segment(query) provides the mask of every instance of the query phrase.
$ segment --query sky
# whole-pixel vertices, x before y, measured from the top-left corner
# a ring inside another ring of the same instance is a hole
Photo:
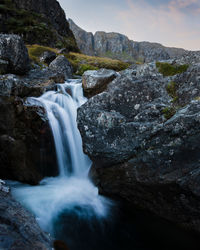
[[[191,50],[200,50],[200,0],[57,0],[65,11],[67,18],[71,18],[76,24],[85,30],[93,33],[97,31],[116,32],[123,34],[135,41],[144,41],[157,42],[169,47],[179,47]]]

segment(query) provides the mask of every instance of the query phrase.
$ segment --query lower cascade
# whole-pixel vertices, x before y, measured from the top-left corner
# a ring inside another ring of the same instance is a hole
[[[12,192],[15,198],[21,202],[26,207],[35,214],[38,222],[42,229],[54,235],[54,224],[59,215],[64,211],[72,211],[79,217],[83,217],[89,220],[92,218],[99,219],[107,216],[110,207],[112,203],[109,199],[103,197],[98,194],[98,190],[93,184],[88,177],[88,172],[91,165],[91,162],[87,156],[83,153],[81,137],[78,130],[76,120],[77,108],[87,100],[83,95],[82,85],[80,80],[69,80],[64,84],[57,85],[57,91],[48,91],[38,98],[30,98],[26,101],[31,105],[39,105],[45,108],[54,139],[59,170],[59,176],[55,177],[46,178],[41,181],[40,185],[36,186],[32,186],[19,183],[12,183]]]

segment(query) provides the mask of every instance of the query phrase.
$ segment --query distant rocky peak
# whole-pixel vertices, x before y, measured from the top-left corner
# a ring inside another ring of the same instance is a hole
[[[102,57],[107,57],[124,61],[129,62],[134,62],[139,61],[144,62],[148,62],[160,60],[167,60],[179,56],[183,55],[186,51],[184,49],[163,47],[165,46],[158,43],[144,42],[138,42],[130,40],[127,36],[119,33],[111,32],[107,33],[103,31],[97,31],[94,35],[90,32],[85,31],[74,23],[70,18],[69,20],[70,28],[73,32],[77,42],[77,44],[82,53],[89,55],[96,55]]]

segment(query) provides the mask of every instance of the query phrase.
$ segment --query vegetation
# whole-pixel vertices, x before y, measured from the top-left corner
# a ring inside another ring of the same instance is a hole
[[[171,76],[182,73],[186,71],[188,69],[189,65],[186,64],[182,65],[176,65],[175,63],[175,65],[167,63],[161,62],[156,62],[156,67],[157,67],[159,72],[165,76]]]
[[[176,112],[176,108],[172,106],[168,107],[167,107],[162,110],[163,113],[166,120],[167,118],[167,120],[170,119]]]
[[[178,101],[178,97],[176,92],[178,87],[177,88],[177,83],[173,81],[171,81],[167,86],[166,88],[169,95],[173,98],[172,102],[175,103]]]
[[[97,70],[101,68],[113,69],[114,70],[118,71],[126,69],[129,65],[128,63],[125,63],[118,60],[113,60],[113,59],[90,56],[88,56],[83,54],[71,52],[68,54],[60,54],[58,49],[53,48],[45,46],[35,44],[33,45],[27,45],[29,56],[33,62],[34,61],[37,64],[41,66],[40,57],[45,51],[52,51],[56,53],[58,55],[64,55],[71,63],[73,67],[74,71],[77,75],[81,75],[87,70]]]
[[[23,37],[23,39],[26,43],[31,44],[39,43],[39,44],[61,48],[65,47],[72,51],[77,51],[77,47],[75,39],[72,37],[67,37],[58,35],[57,32],[45,16],[34,12],[21,9],[17,9],[11,0],[2,0],[0,3],[0,11],[1,15],[0,30],[5,33],[11,33],[18,34]]]
[[[67,55],[66,56],[68,59],[72,64],[75,69],[75,71],[79,71],[79,67],[85,68],[87,68],[86,66],[94,67],[97,69],[102,68],[112,69],[118,71],[124,70],[130,66],[130,64],[123,62],[122,61],[108,58],[97,57],[93,56],[88,56],[83,54],[71,52]],[[85,65],[84,67],[82,67],[81,65]]]

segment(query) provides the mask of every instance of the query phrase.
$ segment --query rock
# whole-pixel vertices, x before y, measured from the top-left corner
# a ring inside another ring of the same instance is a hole
[[[56,156],[53,139],[50,127],[49,127],[46,114],[43,108],[32,105],[25,100],[29,96],[40,96],[46,89],[54,87],[56,86],[44,82],[48,74],[46,73],[42,78],[41,73],[34,72],[27,74],[26,77],[19,77],[11,74],[0,76],[0,167],[0,178],[7,179],[11,179],[32,184],[36,184],[46,176],[52,176],[57,175],[58,172],[56,164]]]
[[[9,188],[6,186],[4,182],[0,181],[0,249],[4,250],[10,250],[21,249],[28,250],[32,249],[51,250],[52,248],[52,240],[49,235],[41,230],[34,217],[26,210],[16,201],[14,200],[9,192]]]
[[[82,53],[89,55],[94,55],[104,57],[110,57],[110,58],[122,60],[122,61],[134,63],[136,61],[147,62],[172,59],[182,55],[186,52],[184,49],[164,47],[163,45],[157,43],[143,42],[138,42],[130,40],[127,36],[118,33],[112,32],[109,33],[97,31],[94,35],[90,32],[85,31],[79,27],[69,18],[69,23],[77,42],[77,44]]]
[[[40,62],[41,61],[49,65],[56,57],[56,53],[51,51],[45,51],[40,58]]]
[[[2,73],[12,73],[22,75],[29,71],[30,67],[30,63],[27,49],[25,46],[23,41],[19,36],[15,35],[0,34],[0,59],[8,62],[8,66],[7,67],[5,62],[4,65],[5,72]]]
[[[6,74],[8,72],[8,68],[9,64],[8,61],[7,61],[0,59],[0,74]]]
[[[70,62],[67,60],[65,56],[61,55],[62,56],[59,56],[54,60],[50,63],[49,68],[51,70],[57,73],[61,73],[62,74],[65,76],[65,79],[71,78],[73,73],[73,70]]]
[[[117,77],[117,73],[115,71],[111,70],[103,69],[99,69],[101,70],[89,70],[85,72],[84,73],[82,77],[83,86],[85,95],[88,97],[94,96],[95,95],[103,91],[107,88],[107,86],[113,79]]]
[[[84,152],[92,159],[93,163],[91,174],[101,193],[110,196],[116,196],[127,201],[131,204],[150,211],[157,215],[191,229],[200,231],[200,182],[199,178],[200,170],[200,100],[193,95],[193,90],[198,88],[199,82],[198,65],[193,65],[184,73],[176,76],[172,79],[177,81],[180,87],[177,91],[181,101],[185,99],[184,106],[177,108],[177,112],[168,120],[164,116],[164,110],[172,106],[172,98],[165,89],[172,78],[166,78],[152,70],[144,70],[141,76],[136,68],[127,70],[109,84],[106,91],[95,96],[78,109],[78,126],[82,136]]]

